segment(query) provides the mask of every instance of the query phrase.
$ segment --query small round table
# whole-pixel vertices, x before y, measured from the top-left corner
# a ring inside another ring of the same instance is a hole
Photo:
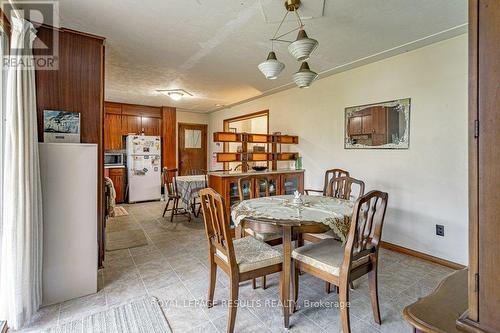
[[[289,328],[290,300],[290,295],[292,236],[297,236],[304,233],[318,233],[325,232],[331,229],[344,243],[349,231],[350,223],[354,202],[330,197],[318,196],[301,196],[303,203],[298,205],[293,203],[293,196],[285,195],[244,200],[232,208],[231,217],[236,226],[240,231],[248,227],[259,233],[274,233],[281,232],[283,236],[283,264],[284,278],[282,291],[284,320],[285,327]]]

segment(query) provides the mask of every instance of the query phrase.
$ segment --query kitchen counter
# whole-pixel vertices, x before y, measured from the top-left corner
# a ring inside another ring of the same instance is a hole
[[[209,176],[222,177],[240,177],[258,175],[282,174],[289,173],[302,173],[306,170],[302,169],[277,169],[279,170],[274,170],[256,171],[252,170],[247,172],[235,171],[220,171],[208,172]]]

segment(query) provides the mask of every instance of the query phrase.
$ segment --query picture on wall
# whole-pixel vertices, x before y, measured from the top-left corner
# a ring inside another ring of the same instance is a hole
[[[44,142],[51,143],[80,143],[80,113],[63,111],[44,110]]]
[[[410,112],[411,98],[406,98],[392,101],[351,107],[345,108],[345,149],[409,149]]]

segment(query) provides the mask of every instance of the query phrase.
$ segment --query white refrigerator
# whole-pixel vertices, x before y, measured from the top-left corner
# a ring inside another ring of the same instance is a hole
[[[159,200],[161,197],[161,141],[159,136],[128,135],[126,141],[128,177],[128,198],[129,203],[153,200]]]

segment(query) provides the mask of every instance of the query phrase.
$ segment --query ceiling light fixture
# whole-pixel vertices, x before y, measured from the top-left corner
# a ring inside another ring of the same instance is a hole
[[[259,70],[264,74],[267,79],[276,79],[285,66],[282,62],[278,61],[274,49],[274,42],[281,42],[289,44],[288,49],[289,53],[298,61],[302,62],[300,69],[293,76],[294,81],[300,88],[307,87],[317,78],[318,74],[310,70],[309,66],[306,62],[314,50],[318,47],[319,43],[317,40],[308,37],[304,29],[304,25],[298,13],[298,9],[301,4],[301,0],[286,0],[284,4],[286,9],[285,14],[271,40],[271,50],[268,55],[267,60],[258,65]],[[278,34],[289,12],[294,12],[297,19],[298,27],[291,30],[283,34],[279,35]],[[296,40],[292,41],[281,39],[285,36],[297,30],[299,30]]]
[[[193,96],[192,94],[183,89],[157,89],[159,90],[155,90],[159,93],[169,96],[172,100],[177,101],[181,100],[183,97],[188,96]]]
[[[184,95],[182,92],[168,92],[168,96],[175,101],[177,101],[181,100]]]
[[[315,79],[317,78],[318,74],[315,72],[311,71],[307,62],[303,62],[298,72],[294,73],[292,77],[296,85],[300,88],[308,88]]]

